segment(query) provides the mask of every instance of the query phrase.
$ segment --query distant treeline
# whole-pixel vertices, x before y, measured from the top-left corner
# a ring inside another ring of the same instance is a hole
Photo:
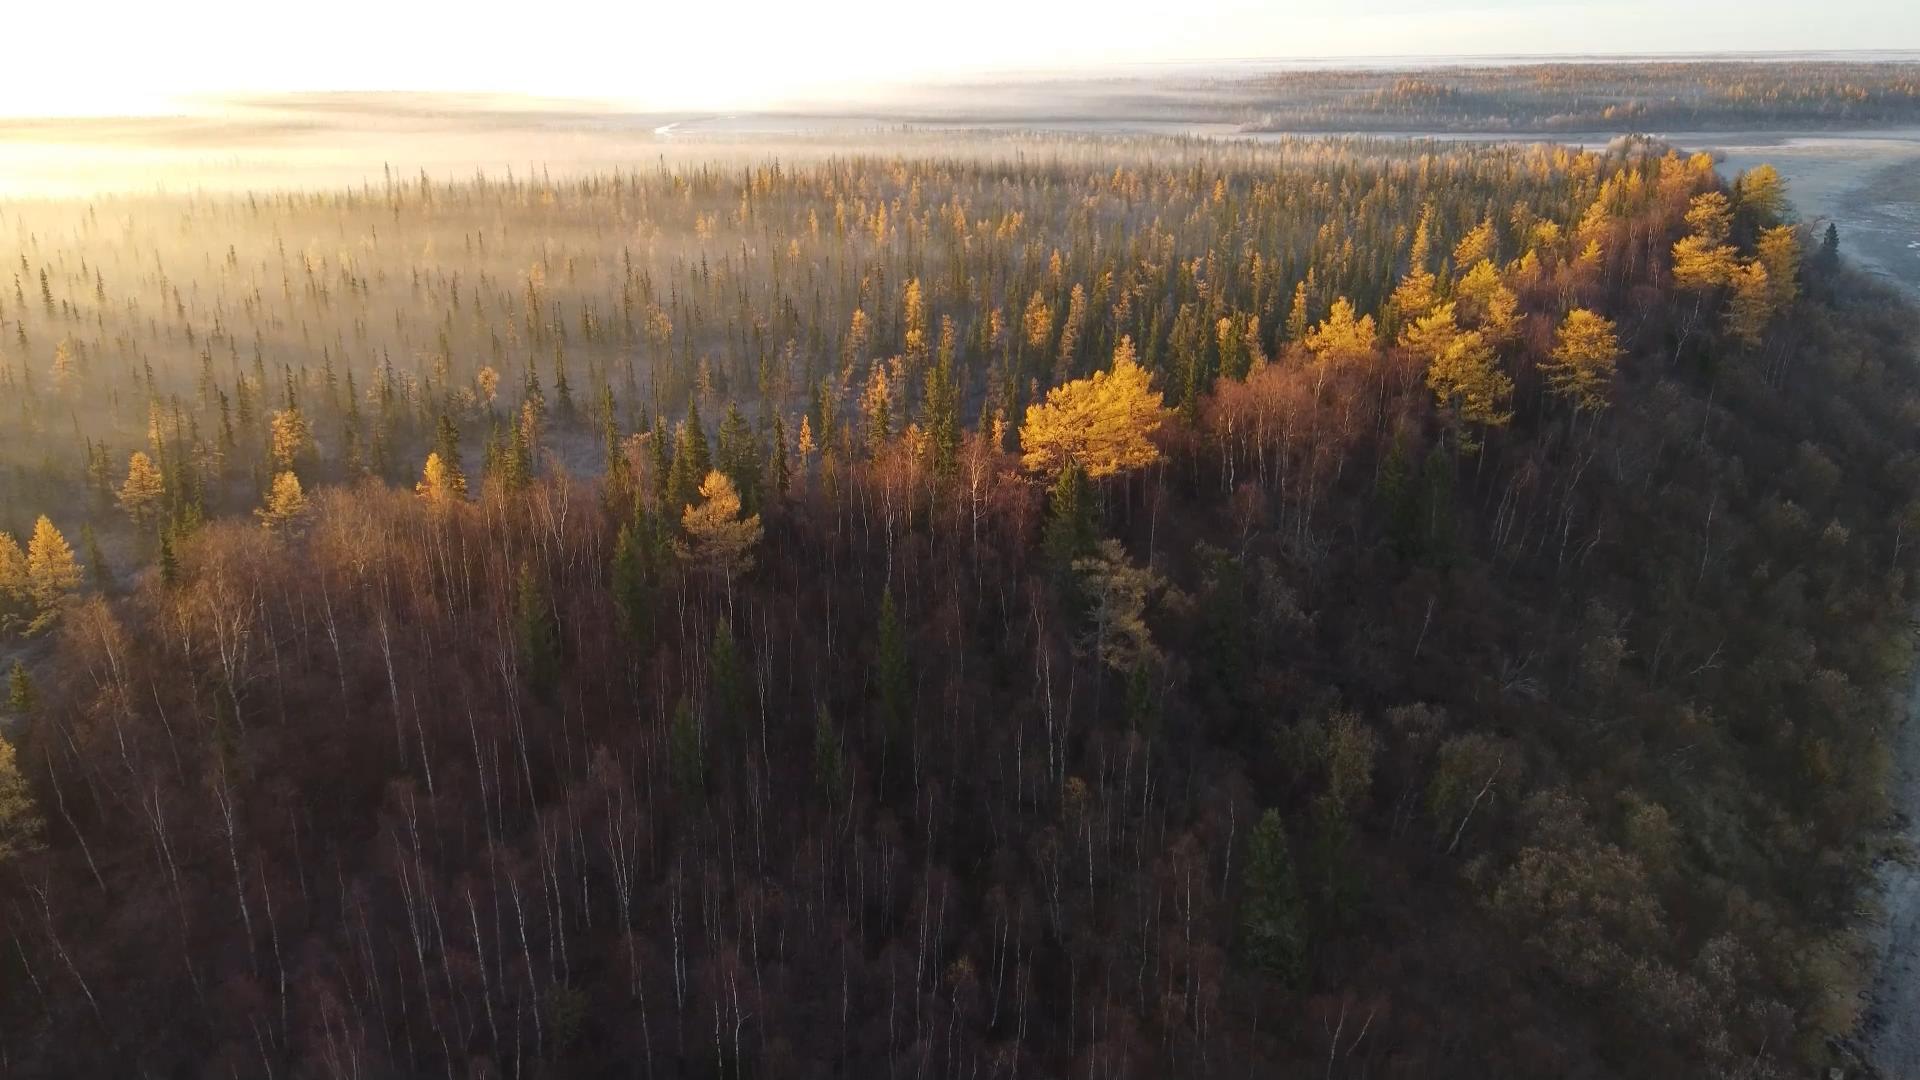
[[[1229,82],[1229,97],[1248,131],[1418,131],[1520,133],[1597,133],[1621,131],[1703,131],[1790,127],[1838,128],[1920,123],[1920,64],[1827,62],[1652,62],[1640,61],[1445,68],[1405,71],[1377,70],[1288,72]]]

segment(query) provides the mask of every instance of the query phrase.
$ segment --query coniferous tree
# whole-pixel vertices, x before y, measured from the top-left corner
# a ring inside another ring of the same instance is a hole
[[[1069,570],[1075,561],[1092,553],[1097,537],[1092,493],[1086,481],[1085,474],[1077,462],[1071,460],[1060,471],[1051,492],[1043,544],[1050,563],[1062,572]]]
[[[674,788],[681,796],[698,800],[703,797],[706,783],[706,763],[701,733],[687,698],[682,696],[677,703],[669,735],[669,771]]]
[[[453,495],[464,496],[467,490],[466,477],[463,465],[458,426],[448,414],[442,412],[437,419],[432,455],[438,457],[443,473],[441,489]]]
[[[1269,809],[1261,816],[1249,841],[1245,888],[1240,917],[1242,953],[1250,965],[1292,986],[1302,981],[1306,941],[1305,912],[1284,826],[1277,810]]]
[[[41,632],[53,624],[78,590],[82,579],[82,569],[68,543],[44,514],[37,519],[27,551],[28,586],[33,604],[33,616],[27,627],[28,634]]]
[[[309,510],[309,505],[297,475],[290,470],[277,473],[264,505],[255,512],[263,526],[270,531],[295,535],[302,529]]]
[[[926,429],[931,449],[933,472],[943,479],[951,478],[958,468],[961,432],[957,386],[954,371],[955,334],[952,319],[943,315],[940,341],[936,363],[928,373],[925,394]]]
[[[97,537],[91,523],[83,525],[82,536],[86,567],[95,587],[103,592],[110,589],[113,583],[112,573],[100,548]]]
[[[817,709],[814,731],[812,760],[815,788],[820,797],[830,805],[834,805],[842,798],[846,785],[846,766],[841,739],[824,704]]]
[[[767,477],[775,495],[783,498],[787,495],[791,482],[791,469],[787,448],[787,434],[783,418],[776,413],[773,422],[771,455],[768,462]]]
[[[30,716],[37,704],[38,697],[28,672],[23,662],[16,658],[10,670],[8,704],[10,712],[17,718],[24,719]]]
[[[545,585],[531,564],[523,561],[516,579],[514,618],[516,640],[520,651],[521,674],[528,688],[542,700],[550,698],[557,685],[560,663],[558,628]]]
[[[130,518],[136,530],[143,530],[154,520],[161,510],[166,492],[163,476],[146,453],[137,451],[130,454],[127,475],[119,490],[117,497],[120,505]]]
[[[43,824],[27,781],[19,769],[14,746],[4,735],[0,733],[0,865],[39,847],[43,828]],[[16,694],[26,685],[24,670],[16,663],[13,674]],[[32,708],[29,696],[26,708]]]
[[[22,630],[33,620],[35,610],[28,569],[27,555],[10,533],[0,532],[0,635]]]
[[[711,701],[715,727],[722,737],[730,741],[737,740],[745,730],[748,710],[746,676],[728,620],[724,616],[716,621],[709,656]]]

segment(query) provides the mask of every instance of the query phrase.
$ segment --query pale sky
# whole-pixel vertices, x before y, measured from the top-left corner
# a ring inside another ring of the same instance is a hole
[[[1007,69],[1076,70],[1114,65],[1227,58],[1920,49],[1920,0],[1214,0],[966,0],[956,3],[903,0],[472,0],[458,3],[399,0],[63,0],[6,4],[7,51],[0,69],[0,115],[76,115],[154,111],[182,95],[310,90],[440,90],[612,99],[642,107],[742,107],[837,93],[859,85]]]

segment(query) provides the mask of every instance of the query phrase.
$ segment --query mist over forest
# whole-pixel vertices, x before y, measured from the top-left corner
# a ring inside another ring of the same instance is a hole
[[[1197,69],[1038,78],[743,113],[631,112],[614,104],[449,94],[238,95],[165,116],[0,121],[0,1076],[1706,1076],[1906,1076],[1920,1064],[1907,816],[1920,802],[1920,743],[1905,730],[1920,510],[1920,328],[1915,319],[1920,64],[1907,57],[1806,57]]]

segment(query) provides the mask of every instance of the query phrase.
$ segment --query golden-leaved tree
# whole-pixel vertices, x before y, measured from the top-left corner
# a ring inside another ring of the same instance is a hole
[[[14,747],[4,736],[0,736],[0,864],[37,846],[42,827],[42,823],[26,781],[17,765]]]
[[[79,589],[82,576],[81,567],[68,543],[46,515],[41,515],[37,521],[27,549],[28,587],[34,614],[27,627],[28,633],[37,633],[51,626]]]
[[[1131,337],[1123,337],[1115,348],[1111,369],[1052,388],[1043,404],[1029,406],[1020,433],[1024,467],[1036,473],[1056,474],[1070,463],[1078,465],[1090,478],[1100,478],[1146,467],[1159,458],[1153,436],[1164,422],[1163,394],[1152,388],[1152,375],[1136,363]]]
[[[1731,228],[1731,208],[1725,194],[1716,191],[1694,196],[1684,217],[1691,231],[1672,248],[1674,283],[1683,290],[1702,292],[1726,285],[1732,280],[1737,265],[1736,250],[1727,242]]]
[[[280,471],[291,471],[306,454],[312,443],[311,427],[299,409],[291,407],[273,412],[270,421],[270,454],[275,468]]]
[[[1767,327],[1777,312],[1776,296],[1767,268],[1758,259],[1737,266],[1732,273],[1733,296],[1727,312],[1727,329],[1736,340],[1750,348],[1759,345]]]
[[[435,504],[446,504],[460,499],[464,491],[464,482],[452,473],[437,452],[430,452],[424,464],[422,478],[416,485],[416,492],[428,501]]]
[[[1478,331],[1468,331],[1455,336],[1440,354],[1431,359],[1426,382],[1435,395],[1437,404],[1457,422],[1487,427],[1503,427],[1513,418],[1509,406],[1513,388],[1512,380],[1501,369],[1495,350]],[[1469,434],[1461,432],[1461,448],[1471,450],[1478,444]]]
[[[1571,401],[1576,410],[1598,410],[1606,407],[1620,351],[1613,321],[1587,309],[1577,308],[1568,313],[1555,335],[1555,344],[1548,361],[1540,364],[1552,392]]]
[[[1377,335],[1376,325],[1371,315],[1356,316],[1356,309],[1349,299],[1341,297],[1334,301],[1327,318],[1306,336],[1306,346],[1322,364],[1334,364],[1364,359],[1372,353]]]
[[[157,515],[164,493],[164,480],[159,470],[145,452],[135,451],[129,458],[127,475],[117,494],[117,500],[137,529],[144,529]]]
[[[25,553],[10,533],[0,531],[0,635],[23,629],[30,620],[33,608]]]
[[[733,483],[723,472],[709,471],[698,489],[702,500],[698,506],[688,505],[683,509],[682,523],[685,539],[678,546],[681,557],[696,567],[727,582],[751,569],[753,564],[753,549],[763,535],[759,514],[741,518],[741,499]]]
[[[303,525],[310,509],[297,475],[290,470],[276,474],[264,506],[255,511],[265,529],[276,532],[297,532]]]

